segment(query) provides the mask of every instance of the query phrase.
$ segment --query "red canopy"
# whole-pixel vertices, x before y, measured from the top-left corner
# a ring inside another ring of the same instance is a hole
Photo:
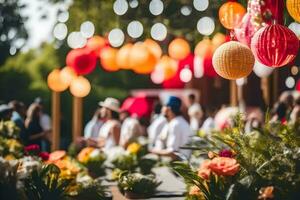
[[[149,116],[151,113],[152,103],[145,97],[128,97],[123,103],[121,107],[122,112],[123,111],[127,111],[131,114],[136,114],[139,118],[142,117]]]

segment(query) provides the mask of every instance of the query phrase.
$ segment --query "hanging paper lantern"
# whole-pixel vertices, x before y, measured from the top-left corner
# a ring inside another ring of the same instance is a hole
[[[132,47],[129,54],[129,62],[131,67],[136,73],[145,74],[150,74],[154,69],[156,63],[156,59],[154,55],[150,52],[144,43],[138,42],[139,43],[135,43]]]
[[[299,41],[296,35],[289,29],[281,25],[275,24],[277,25],[272,25],[262,28],[256,32],[252,39],[251,48],[257,60],[263,64],[267,66],[274,67],[281,67],[291,62],[296,56],[298,52],[299,46]]]
[[[65,83],[65,84],[69,86],[71,83],[71,81],[77,77],[77,75],[73,68],[67,66],[63,68],[60,72],[61,81]]]
[[[162,71],[163,71],[164,75],[164,80],[166,80],[170,79],[175,76],[175,75],[177,71],[178,65],[177,67],[177,62],[173,59],[168,56],[164,55],[166,56],[162,56],[162,57],[158,62],[155,67],[155,70]]]
[[[217,76],[217,74],[213,66],[212,62],[212,58],[213,57],[209,56],[203,58],[196,56],[195,55],[194,62],[194,74],[196,78],[200,78],[204,76],[210,77],[213,78]]]
[[[71,94],[76,97],[84,97],[88,95],[91,89],[91,87],[90,83],[87,79],[82,76],[79,76],[71,82],[70,89]]]
[[[94,36],[89,39],[88,40],[86,46],[86,47],[92,51],[98,56],[100,56],[100,54],[101,50],[105,47],[107,43],[105,39],[102,37],[98,36]]]
[[[168,51],[170,57],[177,60],[181,60],[187,57],[190,52],[190,48],[189,43],[185,40],[181,38],[176,38],[169,44]]]
[[[240,3],[234,2],[227,2],[222,5],[219,10],[219,18],[221,23],[225,28],[229,29],[233,29],[237,27],[240,23],[243,17],[246,12],[246,10]]]
[[[253,55],[251,51],[247,46],[235,41],[231,41],[224,44],[219,47],[215,52],[213,56],[213,66],[216,71],[221,77],[232,80],[245,77],[249,75],[252,71],[255,60]]]
[[[300,22],[300,0],[287,0],[286,3],[287,9],[292,18],[296,21]]]
[[[273,71],[275,69],[264,65],[257,61],[256,60],[253,68],[253,71],[257,76],[261,78],[268,77]]]
[[[212,44],[214,48],[214,50],[224,43],[226,42],[226,36],[224,34],[220,33],[216,33],[212,39]]]
[[[246,13],[243,18],[242,21],[238,27],[234,29],[236,39],[240,42],[250,47],[251,43],[251,40],[254,34],[258,29],[253,25],[251,15],[248,13]]]
[[[60,70],[59,69],[55,69],[48,75],[47,80],[48,87],[52,90],[56,92],[61,92],[67,89],[69,85],[62,81],[60,74]]]
[[[211,40],[209,38],[205,38],[199,42],[196,46],[194,51],[195,55],[199,56],[199,57],[203,58],[207,56],[212,56],[213,52],[213,46]]]
[[[133,45],[134,44],[128,43],[127,45],[126,43],[123,47],[122,46],[119,50],[117,54],[116,61],[117,59],[117,65],[122,69],[131,69],[131,66],[129,61],[129,57],[131,49]]]
[[[158,59],[162,56],[162,50],[159,44],[153,40],[151,39],[146,39],[144,42],[144,43],[150,52]]]
[[[103,48],[100,54],[100,60],[102,68],[107,71],[112,72],[120,70],[117,64],[116,59],[118,51],[119,50],[109,47]]]
[[[90,73],[95,69],[97,61],[97,55],[88,49],[84,48],[82,49],[74,49],[69,52],[66,58],[66,62],[67,66],[72,67],[78,75],[85,75]]]

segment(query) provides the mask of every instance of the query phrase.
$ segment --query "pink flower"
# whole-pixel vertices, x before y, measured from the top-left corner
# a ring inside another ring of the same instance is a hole
[[[233,176],[237,173],[239,172],[240,166],[234,158],[222,157],[216,157],[210,161],[209,165],[209,169],[216,174],[222,176]]]
[[[49,153],[47,152],[40,152],[38,156],[44,161],[47,161],[49,158]]]
[[[222,149],[219,153],[219,156],[222,157],[227,157],[232,158],[233,156],[233,154],[231,150],[225,149],[223,151]]]
[[[211,174],[211,169],[209,168],[211,160],[204,160],[198,170],[198,176],[204,179],[208,180]]]

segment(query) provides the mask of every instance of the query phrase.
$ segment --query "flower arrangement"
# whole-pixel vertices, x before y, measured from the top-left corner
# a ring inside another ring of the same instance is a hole
[[[120,190],[125,196],[126,197],[130,199],[136,199],[145,198],[149,197],[155,193],[156,189],[161,183],[157,181],[153,175],[143,175],[139,173],[134,173],[124,172],[122,173],[121,173],[118,181],[118,185]]]
[[[77,159],[80,163],[87,167],[88,170],[90,175],[95,178],[99,177],[100,176],[105,175],[105,172],[104,163],[106,159],[106,155],[99,149],[98,149],[91,147],[87,147],[83,149],[82,149],[79,154],[78,153]]]
[[[240,116],[235,119],[235,126],[227,128],[220,132],[215,132],[211,139],[207,139],[211,146],[207,149],[209,159],[203,161],[198,169],[193,168],[187,164],[178,162],[173,163],[173,169],[184,178],[190,187],[188,197],[188,199],[221,200],[227,199],[236,200],[242,199],[247,200],[266,199],[274,199],[297,200],[300,196],[300,132],[300,128],[299,124],[274,124],[266,123],[262,128],[246,134]],[[199,149],[203,150],[200,146]]]

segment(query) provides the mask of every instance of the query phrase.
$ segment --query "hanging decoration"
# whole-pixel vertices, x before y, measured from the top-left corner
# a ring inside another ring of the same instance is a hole
[[[146,39],[144,42],[144,43],[147,48],[156,58],[157,59],[159,59],[162,55],[162,50],[159,44],[153,40],[151,39]]]
[[[254,34],[258,29],[257,27],[253,25],[252,20],[252,18],[250,14],[248,13],[246,13],[243,18],[242,21],[238,27],[234,29],[236,39],[240,42],[250,47],[251,43],[251,40]]]
[[[253,68],[253,71],[258,77],[263,78],[267,77],[272,74],[272,73],[274,69],[274,68],[269,67],[260,63],[260,62],[256,60]]]
[[[294,20],[298,22],[300,22],[300,0],[287,0],[286,3],[287,9],[289,13]]]
[[[100,53],[103,48],[107,45],[107,42],[103,37],[99,36],[94,36],[87,40],[86,48],[90,49],[92,51],[97,55],[95,56],[100,56]]]
[[[299,46],[299,41],[296,35],[289,29],[284,26],[277,24],[262,28],[257,32],[255,34],[252,39],[251,48],[257,60],[263,64],[267,66],[274,67],[281,67],[286,65],[292,61],[296,56],[298,52]]]
[[[129,61],[129,57],[131,49],[133,45],[134,44],[129,43],[127,45],[126,43],[123,47],[122,46],[119,50],[116,56],[116,61],[118,66],[122,69],[131,69],[130,63]]]
[[[90,83],[87,79],[82,76],[78,76],[78,77],[74,79],[71,83],[70,87],[70,91],[73,96],[82,98],[88,95],[91,89],[91,87]]]
[[[214,48],[210,39],[209,38],[205,38],[199,42],[196,46],[194,51],[195,55],[200,57],[203,58],[207,56],[210,56],[211,57],[213,53]]]
[[[81,48],[83,49],[77,49],[71,50],[68,54],[66,58],[66,62],[67,66],[72,67],[78,75],[85,75],[90,73],[95,69],[97,61],[97,57],[95,53],[86,48]]]
[[[61,92],[67,89],[69,85],[62,81],[60,74],[60,70],[59,69],[55,69],[48,75],[47,80],[48,87],[52,90],[56,92]]]
[[[216,72],[222,77],[226,79],[234,80],[248,76],[252,71],[255,60],[253,55],[251,51],[247,46],[235,41],[231,41],[224,44],[219,47],[215,52],[213,56],[213,66]]]
[[[246,12],[246,9],[239,3],[230,1],[225,3],[220,7],[219,12],[219,19],[221,23],[225,28],[229,29],[233,29],[237,27],[240,23],[243,17]]]
[[[213,37],[212,40],[212,44],[214,48],[214,50],[224,43],[226,42],[226,36],[224,34],[220,33],[216,33]]]
[[[168,51],[170,57],[177,60],[181,60],[187,57],[189,54],[191,50],[190,51],[190,46],[188,42],[185,39],[181,38],[176,38],[169,44]]]
[[[60,72],[60,77],[62,82],[67,85],[70,86],[72,80],[76,78],[77,76],[77,75],[73,68],[67,66],[63,68]]]
[[[178,68],[177,63],[175,60],[166,55],[164,55],[158,62],[155,67],[155,71],[156,70],[159,72],[163,72],[163,74],[164,80],[168,80],[175,76],[176,73]]]
[[[100,56],[100,60],[102,68],[107,71],[112,72],[117,71],[119,70],[119,66],[117,64],[117,59],[116,59],[118,51],[117,49],[109,47],[106,47],[101,51]]]

